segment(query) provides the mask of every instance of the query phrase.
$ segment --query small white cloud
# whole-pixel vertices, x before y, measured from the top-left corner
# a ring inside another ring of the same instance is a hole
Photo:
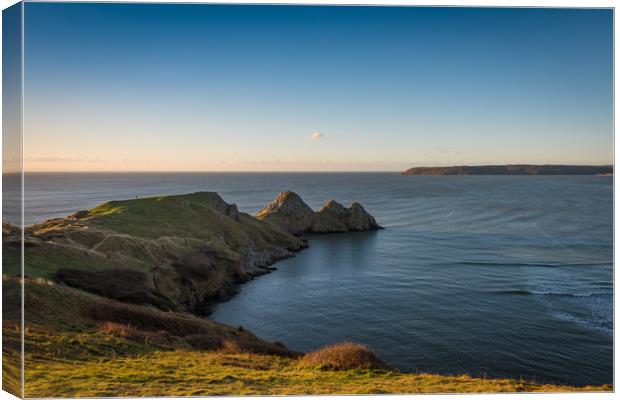
[[[322,133],[318,132],[314,131],[316,132],[312,132],[310,136],[310,139],[315,141],[320,139],[324,137],[324,135]]]

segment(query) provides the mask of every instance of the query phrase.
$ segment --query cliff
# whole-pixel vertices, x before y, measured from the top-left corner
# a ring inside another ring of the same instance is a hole
[[[609,175],[613,174],[613,166],[558,165],[535,165],[519,164],[517,165],[497,165],[475,166],[428,167],[420,167],[412,168],[402,172],[402,175]]]
[[[328,201],[318,212],[314,212],[296,193],[287,191],[279,193],[275,200],[258,213],[257,217],[262,220],[273,224],[279,228],[294,235],[301,235],[305,233],[326,233],[345,232],[377,230],[381,228],[374,218],[358,203],[354,203],[348,208],[333,200]]]

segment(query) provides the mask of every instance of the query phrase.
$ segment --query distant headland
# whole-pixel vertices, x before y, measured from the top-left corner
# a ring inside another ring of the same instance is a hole
[[[408,169],[401,174],[403,175],[613,175],[613,165],[607,165],[596,166],[586,165],[541,165],[514,164],[510,165],[492,165],[470,166],[429,167],[417,167]]]

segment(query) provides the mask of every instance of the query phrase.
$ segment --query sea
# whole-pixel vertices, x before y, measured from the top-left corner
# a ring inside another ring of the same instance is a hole
[[[335,342],[352,341],[366,344],[401,371],[511,378],[577,385],[611,383],[613,379],[613,178],[600,176],[404,176],[396,173],[29,173],[25,179],[25,224],[29,224],[87,209],[109,200],[215,190],[229,203],[236,203],[240,210],[254,215],[281,191],[294,190],[314,209],[332,198],[346,205],[354,201],[361,203],[385,229],[381,231],[308,236],[310,248],[274,265],[278,270],[243,284],[238,295],[216,307],[210,319],[235,326],[243,326],[266,340],[282,342],[294,350],[309,351]],[[5,177],[4,199],[17,199],[9,178]],[[15,208],[5,207],[3,220],[16,222],[19,218]]]

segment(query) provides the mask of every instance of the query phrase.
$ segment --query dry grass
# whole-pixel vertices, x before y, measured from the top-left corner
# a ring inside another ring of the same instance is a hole
[[[99,329],[101,332],[112,335],[122,337],[127,337],[132,338],[137,336],[138,331],[132,328],[128,325],[120,324],[110,322],[107,322],[100,324]]]
[[[349,370],[365,370],[382,369],[384,370],[391,369],[387,364],[380,359],[376,353],[366,346],[361,344],[349,342],[345,342],[327,346],[313,352],[308,353],[299,360],[299,366],[303,367],[318,368],[324,370],[342,371]]]
[[[98,330],[105,334],[140,342],[147,344],[152,343],[158,344],[173,345],[174,341],[172,336],[165,331],[155,332],[146,332],[138,330],[129,325],[119,324],[111,322],[106,322],[99,325]]]
[[[239,354],[248,353],[248,351],[241,346],[236,342],[228,340],[224,340],[226,341],[223,341],[219,350],[221,353],[226,354]]]

